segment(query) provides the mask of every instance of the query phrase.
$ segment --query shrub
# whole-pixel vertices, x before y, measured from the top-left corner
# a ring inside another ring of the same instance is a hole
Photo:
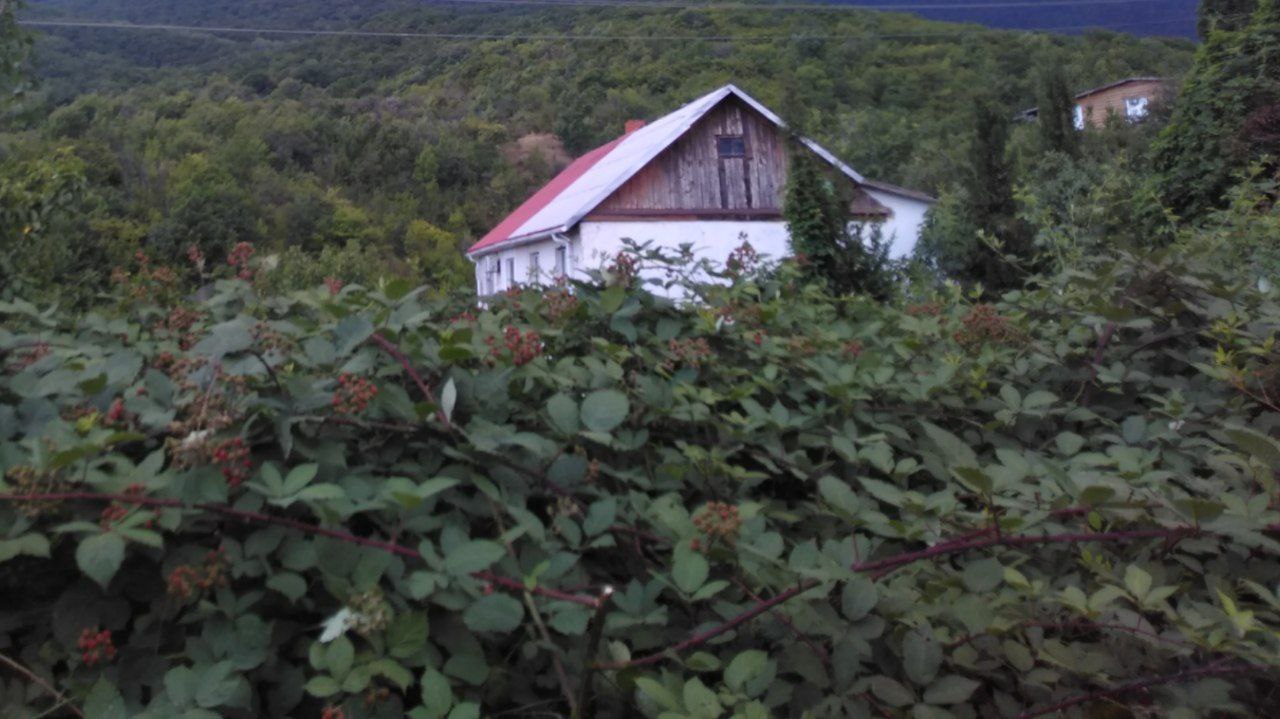
[[[158,324],[187,299],[142,292],[89,315],[47,311],[20,301],[0,304],[0,533],[0,645],[6,665],[21,669],[0,694],[0,715],[28,716],[80,707],[86,716],[462,717],[536,711],[587,716],[1039,716],[1117,706],[1168,716],[1267,714],[1280,625],[1277,488],[1280,365],[1270,339],[1280,323],[1275,297],[1188,252],[1107,257],[975,308],[954,291],[908,309],[796,290],[785,270],[773,279],[701,289],[706,302],[677,306],[633,286],[576,285],[567,311],[563,290],[522,289],[483,307],[413,291],[403,282],[262,296],[245,280],[221,278],[182,320],[185,341]]]

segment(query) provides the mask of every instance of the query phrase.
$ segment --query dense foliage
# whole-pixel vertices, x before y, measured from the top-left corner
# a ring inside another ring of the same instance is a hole
[[[818,282],[834,295],[860,294],[879,299],[887,298],[893,291],[888,258],[888,245],[869,223],[849,223],[849,214],[852,198],[838,189],[850,186],[843,176],[833,177],[830,169],[797,141],[792,143],[782,213],[786,223],[790,255],[798,260],[804,276]]]
[[[1198,50],[1195,65],[1154,150],[1160,191],[1165,203],[1185,218],[1197,219],[1210,209],[1223,206],[1227,190],[1247,167],[1258,161],[1274,162],[1280,154],[1280,4],[1273,0],[1260,0],[1252,11],[1236,17],[1236,23],[1215,24]]]
[[[194,241],[212,261],[233,241],[253,241],[261,254],[290,254],[292,267],[311,259],[324,267],[300,267],[296,289],[329,270],[322,248],[349,247],[362,259],[342,279],[357,282],[385,272],[438,286],[468,285],[471,267],[434,274],[575,155],[619,135],[627,118],[655,118],[725,82],[734,82],[776,107],[867,176],[932,192],[963,178],[967,152],[963,127],[974,87],[992,88],[1005,114],[1037,104],[1033,68],[1057,57],[1071,86],[1083,87],[1134,74],[1182,74],[1192,58],[1189,42],[1097,33],[1076,37],[1019,34],[928,22],[910,16],[847,10],[816,12],[693,9],[424,7],[421,3],[111,2],[35,2],[33,14],[206,25],[355,28],[428,32],[634,37],[628,41],[579,40],[491,41],[432,39],[250,37],[195,33],[57,29],[40,30],[31,60],[40,83],[0,131],[0,174],[44,183],[78,175],[77,193],[23,239],[18,272],[41,288],[59,287],[58,300],[88,305],[108,284],[107,270],[145,247],[172,262]],[[434,251],[414,267],[423,236]],[[15,234],[0,234],[0,252],[12,251]],[[47,164],[64,147],[65,164]],[[758,38],[716,42],[711,37]]]
[[[702,302],[679,307],[623,283],[518,291],[484,308],[432,298],[401,283],[260,294],[270,274],[244,245],[199,300],[173,290],[178,270],[146,260],[118,272],[117,303],[82,316],[17,301],[1,304],[0,463],[4,472],[0,654],[41,681],[7,680],[2,701],[5,716],[33,716],[63,701],[90,716],[472,716],[506,710],[705,717],[777,715],[963,717],[1115,704],[1186,717],[1212,711],[1262,716],[1280,621],[1276,471],[1279,467],[1275,294],[1189,250],[1099,259],[988,304],[973,304],[955,290],[901,304],[832,299],[785,267],[769,278],[738,265],[733,284],[700,288]]]
[[[1268,716],[1280,660],[1280,377],[1277,168],[1253,146],[1219,177],[1201,168],[1186,176],[1221,183],[1192,224],[1179,219],[1149,172],[1149,139],[1160,131],[1164,157],[1190,162],[1200,150],[1181,142],[1224,49],[1199,52],[1192,80],[1171,113],[1155,106],[1148,122],[1073,135],[1064,126],[1067,88],[1078,82],[1178,70],[1186,47],[1103,35],[1066,39],[988,33],[897,42],[865,34],[934,26],[891,15],[718,11],[425,9],[360,3],[256,3],[266,23],[311,14],[315,22],[471,32],[480,17],[498,32],[788,34],[786,42],[351,42],[59,33],[36,45],[46,93],[23,98],[0,141],[0,716],[22,717],[470,717],[504,715],[706,717]],[[870,174],[943,192],[911,283],[871,286],[875,256],[836,252],[850,238],[834,209],[845,202],[812,164],[797,166],[785,204],[799,258],[766,268],[746,245],[722,268],[695,266],[637,247],[582,283],[518,288],[479,307],[464,291],[472,269],[457,250],[574,153],[615,134],[625,117],[653,115],[727,79],[743,83]],[[44,6],[155,13],[158,20],[225,21],[223,4],[57,0]],[[1042,124],[1012,126],[1012,108],[1040,95]],[[144,64],[188,60],[131,88]],[[1261,32],[1238,45],[1274,58]],[[653,295],[639,276],[685,285]]]

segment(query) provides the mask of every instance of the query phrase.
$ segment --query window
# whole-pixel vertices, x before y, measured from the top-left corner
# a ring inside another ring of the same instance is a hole
[[[531,252],[529,256],[528,265],[528,278],[531,283],[536,283],[539,281],[540,271],[539,252]]]
[[[741,135],[735,136],[723,136],[717,137],[717,150],[718,156],[722,158],[731,157],[745,157],[745,140]]]
[[[1080,130],[1084,130],[1085,122],[1084,108],[1081,104],[1074,107],[1073,122],[1075,129]]]
[[[554,274],[557,278],[566,276],[567,264],[567,252],[564,246],[556,247],[555,254]]]
[[[752,193],[749,162],[746,153],[745,141],[742,135],[717,136],[718,169],[720,190],[720,209],[739,209],[752,207]]]
[[[497,292],[501,279],[501,264],[497,258],[489,257],[487,261],[486,283],[485,294],[493,294]]]
[[[507,270],[507,286],[512,288],[516,284],[514,264],[514,258],[509,258],[506,260]]]
[[[1140,96],[1125,99],[1125,109],[1127,118],[1131,120],[1141,119],[1147,115],[1148,107],[1148,98]]]

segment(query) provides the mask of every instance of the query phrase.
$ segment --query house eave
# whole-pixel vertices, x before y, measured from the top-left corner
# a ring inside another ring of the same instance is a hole
[[[541,230],[504,240],[467,254],[473,261],[489,254],[549,239],[553,239],[555,235],[567,232],[569,228],[565,227],[558,227],[545,230]]]

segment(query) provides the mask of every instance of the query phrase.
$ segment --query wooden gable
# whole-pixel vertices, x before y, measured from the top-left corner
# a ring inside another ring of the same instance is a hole
[[[682,136],[614,192],[589,215],[589,219],[678,218],[703,218],[775,219],[780,217],[785,190],[788,159],[787,138],[774,123],[736,97],[726,98],[699,120]],[[864,211],[857,214],[880,214],[885,209],[860,190],[855,190],[855,207]],[[869,203],[876,206],[868,213],[860,206]]]

